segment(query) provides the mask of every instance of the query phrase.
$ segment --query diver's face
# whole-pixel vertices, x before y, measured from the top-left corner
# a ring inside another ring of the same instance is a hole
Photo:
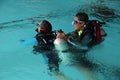
[[[38,28],[38,33],[40,33],[41,29],[41,25],[42,23],[41,22],[37,24]]]
[[[38,29],[39,34],[41,29],[39,26]]]
[[[44,23],[41,22],[37,24],[38,28],[38,33],[48,33],[48,31],[47,30],[42,28],[42,24]]]
[[[83,30],[85,23],[84,21],[79,21],[77,16],[76,18],[75,16],[73,23],[75,30]]]

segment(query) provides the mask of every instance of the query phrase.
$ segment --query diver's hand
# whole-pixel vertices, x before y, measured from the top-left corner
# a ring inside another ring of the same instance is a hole
[[[62,32],[63,33],[59,32],[58,31],[56,38],[58,38],[65,39],[66,37],[66,35]]]

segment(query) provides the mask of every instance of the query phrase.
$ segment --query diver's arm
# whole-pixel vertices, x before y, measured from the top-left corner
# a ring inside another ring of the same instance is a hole
[[[71,31],[73,32],[70,32],[66,34],[63,32],[58,32],[56,38],[60,38],[66,40],[70,37],[69,36],[77,34],[76,33],[76,31]]]

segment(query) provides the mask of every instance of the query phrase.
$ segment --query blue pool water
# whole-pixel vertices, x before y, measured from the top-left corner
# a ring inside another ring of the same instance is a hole
[[[120,7],[119,5],[120,1],[116,0],[112,1],[113,0],[91,0],[87,1],[83,0],[65,0],[67,1],[61,0],[50,0],[52,1],[46,0],[12,0],[6,1],[8,0],[2,0],[0,4],[0,57],[0,80],[120,80],[120,64],[119,60],[120,54],[119,49],[120,51],[120,45],[119,40],[120,42],[120,11]],[[33,44],[23,46],[22,43],[23,40],[28,40],[35,36],[36,23],[41,20],[46,19],[50,21],[53,26],[53,30],[60,29],[64,29],[65,33],[69,32],[73,30],[73,26],[71,25],[72,19],[73,21],[74,15],[79,11],[84,11],[88,13],[90,17],[90,19],[96,19],[101,20],[106,22],[106,25],[103,26],[107,33],[108,34],[104,42],[94,47],[88,52],[86,56],[89,63],[85,62],[87,63],[81,61],[81,65],[68,65],[60,64],[60,69],[61,73],[60,75],[56,75],[51,73],[48,73],[47,66],[46,62],[40,54],[36,55],[34,55],[32,51],[33,49]],[[95,14],[95,11],[98,12],[102,9],[100,8],[101,6],[103,11],[104,10],[114,12],[112,15],[108,14],[107,15],[100,13]]]

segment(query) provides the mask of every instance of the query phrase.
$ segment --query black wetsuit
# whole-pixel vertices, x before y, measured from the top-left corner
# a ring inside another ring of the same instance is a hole
[[[93,36],[90,30],[85,30],[87,31],[83,31],[80,37],[78,34],[78,31],[74,31],[70,33],[67,35],[69,40],[74,43],[76,44],[80,44],[82,46],[86,46],[90,47],[93,43]]]
[[[80,36],[79,34],[78,36],[78,32],[80,31],[74,31],[70,33],[68,33],[68,37],[75,42],[79,42],[80,44],[84,46],[91,47],[94,45],[98,44],[97,41],[97,37],[96,39],[97,36],[95,31],[97,31],[98,26],[99,26],[100,28],[101,24],[100,23],[96,23],[98,22],[94,20],[90,21],[89,21],[84,28]],[[104,33],[103,36],[101,33],[99,37],[101,38],[100,42],[98,43],[101,43],[104,39],[104,37],[108,34]],[[95,25],[95,23],[98,24],[100,25],[96,26],[93,25],[93,21]],[[95,29],[95,28],[96,28],[97,29]]]
[[[54,43],[53,43],[56,37],[56,35],[52,32],[47,34],[38,33],[36,36],[36,38],[38,42],[38,44],[34,46],[34,51],[41,53],[43,56],[47,57],[48,61],[49,70],[52,71],[54,69],[58,71],[59,71],[59,62],[60,60],[58,56],[57,52],[54,48]]]

